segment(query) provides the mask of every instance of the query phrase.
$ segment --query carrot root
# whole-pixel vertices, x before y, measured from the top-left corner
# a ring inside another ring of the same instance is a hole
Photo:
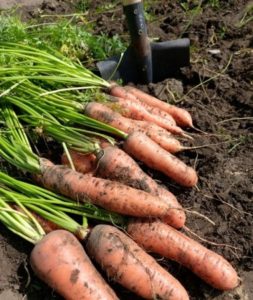
[[[86,248],[88,253],[97,261],[108,276],[128,289],[145,299],[178,300],[185,300],[189,298],[185,290],[178,281],[167,272],[149,255],[144,251],[132,240],[122,232],[116,228],[108,225],[97,225],[91,232],[87,240]]]
[[[149,138],[144,134],[137,132],[133,132],[135,133],[130,134],[124,143],[123,147],[126,152],[143,162],[148,166],[154,169],[158,170],[162,172],[175,181],[183,186],[190,187],[197,185],[198,178],[196,173],[194,169],[190,167],[185,164],[180,160],[171,154],[166,151]]]
[[[132,219],[128,226],[127,231],[134,240],[141,246],[148,251],[162,255],[162,256],[178,262],[179,263],[188,268],[198,276],[215,288],[222,290],[230,290],[236,287],[239,282],[238,277],[236,272],[229,262],[226,261],[223,257],[208,249],[168,225],[156,220],[151,221],[145,220]]]
[[[171,105],[160,100],[136,88],[129,86],[124,87],[124,88],[128,93],[128,95],[131,94],[137,98],[151,106],[160,108],[160,109],[165,111],[171,115],[175,120],[178,125],[184,127],[193,127],[192,117],[191,116],[189,112],[184,109]]]
[[[45,159],[40,159],[42,174],[39,179],[43,186],[49,189],[62,194],[80,202],[89,202],[102,207],[108,210],[126,215],[148,217],[148,216],[161,217],[166,217],[170,209],[170,206],[159,198],[151,195],[143,191],[135,189],[115,181],[88,176],[82,174],[66,167],[61,165],[52,165]]]
[[[185,220],[185,214],[181,206],[174,195],[164,188],[160,187],[151,177],[146,174],[132,158],[119,148],[115,147],[108,147],[103,150],[103,154],[99,160],[98,165],[96,171],[97,176],[110,179],[115,180],[130,186],[134,188],[142,190],[147,192],[152,195],[157,196],[169,205],[171,208],[163,219],[167,223],[177,228],[184,226]]]
[[[55,230],[45,236],[33,249],[31,255],[30,260],[32,268],[37,276],[45,282],[67,300],[88,300],[92,299],[97,300],[101,299],[106,300],[114,300],[118,298],[112,289],[107,284],[92,264],[89,258],[85,252],[82,246],[72,234],[63,230]]]

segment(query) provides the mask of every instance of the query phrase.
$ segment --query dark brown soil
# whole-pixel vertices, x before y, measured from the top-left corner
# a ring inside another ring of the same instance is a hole
[[[207,134],[192,130],[193,144],[185,140],[185,145],[206,145],[206,147],[183,152],[178,157],[196,168],[200,178],[197,189],[185,189],[176,185],[160,174],[146,169],[154,177],[176,194],[185,208],[192,212],[188,214],[187,226],[191,231],[186,233],[227,258],[237,270],[243,282],[234,292],[221,293],[209,287],[190,272],[178,265],[164,260],[158,260],[180,280],[189,292],[191,299],[235,299],[248,300],[253,299],[253,235],[252,226],[253,204],[253,73],[253,29],[252,22],[239,26],[246,9],[252,2],[244,0],[230,1],[220,1],[219,8],[211,7],[203,0],[203,10],[194,16],[192,11],[186,13],[178,3],[183,1],[153,1],[152,7],[147,7],[147,12],[157,17],[149,25],[149,35],[160,40],[175,39],[179,37],[190,37],[192,47],[191,66],[184,69],[172,79],[168,79],[163,82],[140,87],[161,98],[186,108],[192,113],[195,126]],[[0,299],[25,299],[37,300],[48,299],[60,299],[33,275],[27,264],[27,258],[32,247],[0,226],[1,230],[0,243]],[[90,17],[96,24],[96,31],[112,34],[118,33],[127,36],[120,5],[101,14],[90,13]],[[29,18],[39,12],[62,13],[72,11],[76,1],[42,1],[38,6],[29,6],[21,10],[24,18]],[[121,299],[136,299],[138,298],[116,286]],[[92,7],[109,2],[92,0]],[[2,1],[0,6],[9,1]],[[208,217],[214,224],[203,217]]]

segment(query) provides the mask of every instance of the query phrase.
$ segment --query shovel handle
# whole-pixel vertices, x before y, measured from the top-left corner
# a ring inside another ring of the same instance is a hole
[[[143,83],[147,84],[148,83],[152,82],[153,77],[152,62],[152,57],[151,46],[147,34],[147,29],[145,21],[143,6],[143,2],[140,0],[123,0],[123,5],[124,13],[126,17],[130,34],[131,40],[131,46],[133,47],[136,59],[137,66]]]

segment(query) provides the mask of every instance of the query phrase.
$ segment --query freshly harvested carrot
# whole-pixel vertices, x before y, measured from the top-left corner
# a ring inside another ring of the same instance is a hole
[[[227,261],[221,256],[206,248],[197,242],[191,239],[168,225],[156,220],[151,221],[147,220],[133,219],[128,225],[127,231],[136,242],[138,244],[148,251],[154,252],[179,263],[188,268],[198,276],[215,288],[222,290],[229,290],[235,288],[239,283],[238,277],[236,272],[229,262]]]
[[[176,157],[166,151],[144,134],[139,132],[134,132],[128,136],[123,145],[124,150],[131,155],[143,162],[148,166],[154,169],[158,170],[162,172],[175,181],[183,186],[190,187],[197,185],[198,178],[195,170],[184,163]]]
[[[74,150],[69,150],[69,152],[75,168],[78,172],[85,174],[94,172],[96,164],[96,155],[91,153],[87,154],[81,153]],[[70,166],[70,163],[65,153],[63,153],[61,159],[62,164],[69,166]]]
[[[118,86],[117,87],[117,91],[119,96],[119,89],[125,89],[126,92],[125,95],[126,98],[126,94],[129,99],[134,97],[142,101],[151,106],[156,107],[170,114],[175,120],[178,125],[184,127],[193,127],[192,117],[191,116],[187,110],[186,112],[186,110],[173,105],[171,105],[160,100],[136,88],[129,86],[122,87]],[[111,94],[113,89],[115,91],[116,86],[112,86],[111,92]],[[124,98],[124,92],[122,91],[120,95]]]
[[[135,242],[118,229],[109,225],[98,225],[93,228],[87,240],[86,249],[91,258],[94,258],[97,262],[107,274],[111,278],[126,288],[132,291],[145,299],[176,300],[184,300],[189,299],[187,293],[180,283],[156,262],[154,258],[141,249]]]
[[[160,127],[155,124],[151,124],[150,122],[134,120],[123,117],[120,113],[115,112],[105,105],[98,103],[94,102],[90,102],[86,107],[85,114],[93,118],[103,122],[123,131],[129,134],[135,131],[143,132],[149,136],[149,137],[166,150],[172,153],[180,151],[184,149],[178,140],[174,138],[171,134],[164,129]]]
[[[55,230],[48,234],[39,242],[34,247],[31,254],[30,260],[32,268],[37,276],[45,282],[67,300],[102,300],[112,300],[119,299],[95,268],[76,237],[67,231],[63,230]]]
[[[172,116],[169,120],[168,116],[166,119],[157,114],[153,114],[148,111],[141,103],[138,99],[135,101],[118,97],[112,97],[111,95],[110,100],[113,104],[113,105],[116,104],[121,108],[120,113],[125,117],[136,120],[143,120],[154,123],[163,128],[174,134],[183,135],[184,133],[182,129],[176,125],[176,124]]]
[[[112,83],[111,88],[110,86],[109,92],[112,96],[119,97],[125,99],[133,100],[133,101],[137,100],[141,100],[132,93],[123,87],[119,85],[115,84],[117,83]]]
[[[96,176],[113,180],[120,182],[137,189],[140,189],[160,198],[168,204],[171,208],[168,213],[163,219],[167,223],[176,228],[180,228],[184,225],[185,221],[185,214],[181,206],[178,202],[175,196],[167,190],[158,185],[152,178],[145,173],[133,159],[122,150],[116,147],[106,147],[102,152],[101,158],[98,158],[98,162],[96,170]]]
[[[39,180],[42,185],[50,190],[60,193],[77,201],[89,202],[102,207],[110,211],[117,212],[125,215],[136,216],[143,216],[166,217],[171,207],[166,202],[157,197],[151,195],[143,191],[132,188],[121,183],[104,179],[84,175],[80,173],[61,165],[52,165],[45,159],[40,159],[41,169],[41,175],[39,176]]]
[[[159,116],[166,119],[173,120],[173,124],[176,124],[176,122],[172,116],[168,113],[165,111],[158,108],[159,107],[152,106],[142,101],[133,94],[129,92],[123,87],[122,87],[115,84],[111,86],[110,91],[109,91],[112,96],[117,97],[124,98],[122,99],[128,100],[135,101],[141,104],[147,111],[151,113]]]

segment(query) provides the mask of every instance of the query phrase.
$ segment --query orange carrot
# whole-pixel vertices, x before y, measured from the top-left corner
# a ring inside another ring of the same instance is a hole
[[[75,168],[78,172],[85,174],[94,172],[96,164],[96,155],[94,154],[86,154],[78,152],[74,150],[69,150],[69,152]],[[65,153],[63,153],[61,159],[62,164],[69,166],[70,166],[70,163]]]
[[[113,85],[109,91],[111,95],[115,97],[119,97],[123,99],[128,100],[135,101],[141,104],[149,113],[157,115],[165,119],[168,119],[172,121],[174,125],[176,123],[174,119],[170,114],[163,110],[162,110],[155,106],[151,106],[146,103],[142,101],[131,93],[126,90],[125,88],[117,85]]]
[[[135,189],[117,182],[99,178],[84,175],[80,173],[61,165],[50,165],[46,159],[40,159],[41,167],[41,176],[39,176],[39,180],[44,187],[69,197],[77,201],[91,202],[108,210],[120,213],[126,215],[147,217],[148,216],[160,217],[167,216],[170,209],[170,206],[159,198],[151,195],[143,191]]]
[[[110,99],[113,104],[116,104],[121,108],[120,113],[125,117],[136,120],[143,120],[154,123],[163,128],[174,134],[183,135],[184,133],[182,129],[176,125],[175,121],[171,116],[170,120],[168,117],[166,118],[160,116],[160,115],[151,113],[142,105],[141,104],[139,100],[133,101],[134,100],[125,99],[118,97],[112,97],[111,95]],[[113,110],[113,106],[111,106],[112,108]]]
[[[86,249],[91,258],[94,258],[97,262],[107,274],[111,278],[126,288],[132,291],[145,299],[176,300],[185,300],[189,299],[187,293],[180,283],[160,266],[153,258],[144,251],[132,240],[122,232],[116,228],[108,225],[99,225],[93,228],[87,240]]]
[[[129,134],[135,131],[146,133],[149,137],[166,150],[172,153],[178,152],[183,149],[183,148],[179,141],[176,139],[168,132],[164,129],[154,124],[144,121],[131,120],[131,119],[123,117],[120,113],[115,112],[105,105],[95,102],[91,102],[86,106],[85,113],[88,116],[103,122],[123,131]]]
[[[143,162],[148,166],[154,169],[161,171],[176,182],[182,185],[187,187],[191,187],[196,185],[198,180],[197,175],[194,169],[188,166],[176,157],[166,151],[145,135],[139,132],[134,132],[129,135],[123,145],[124,150],[131,155],[136,158]]]
[[[151,220],[144,220],[136,219],[129,222],[127,231],[134,240],[142,247],[147,250],[161,255],[172,260],[176,261],[189,269],[209,284],[214,287],[221,290],[229,290],[235,288],[239,282],[238,277],[236,272],[229,262],[228,262],[221,256],[206,248],[197,242],[184,235],[184,234],[165,224],[157,220],[149,221]]]
[[[37,276],[45,282],[67,300],[97,300],[101,299],[106,300],[114,300],[118,298],[112,289],[107,284],[95,268],[88,257],[83,248],[74,235],[64,230],[55,230],[48,234],[39,242],[35,246],[31,254],[30,260],[32,268]]]
[[[164,102],[138,89],[130,86],[127,86],[123,87],[117,86],[117,90],[115,86],[112,86],[111,90],[111,94],[114,89],[114,95],[115,93],[115,88],[117,92],[117,95],[122,95],[120,96],[124,98],[124,96],[130,99],[133,98],[138,99],[144,102],[150,106],[158,108],[170,114],[175,120],[178,125],[184,127],[193,127],[193,124],[191,116],[187,110],[186,112],[186,110]],[[122,90],[120,94],[119,90],[121,89],[126,91],[125,94]]]
[[[166,216],[166,217],[162,219],[172,226],[177,228],[181,228],[185,222],[185,214],[181,206],[178,202],[175,196],[167,190],[158,185],[151,177],[146,174],[132,158],[119,148],[115,147],[106,147],[103,151],[101,156],[102,157],[98,159],[98,163],[96,171],[96,176],[113,180],[123,183],[134,188],[144,190],[152,195],[157,196],[167,203],[171,208]]]

